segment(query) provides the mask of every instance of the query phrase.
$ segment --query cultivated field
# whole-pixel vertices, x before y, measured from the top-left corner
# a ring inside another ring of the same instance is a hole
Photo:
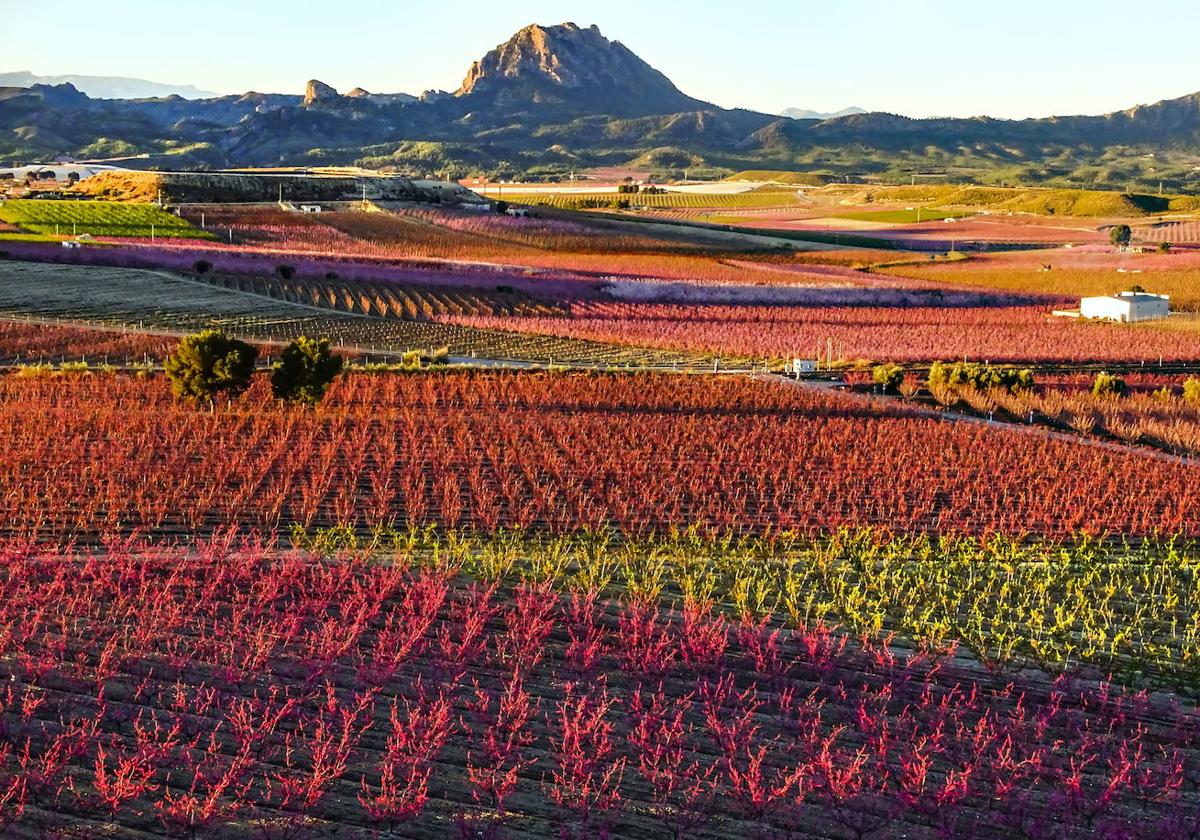
[[[100,558],[10,549],[0,574],[4,620],[23,629],[9,649],[39,667],[36,687],[14,672],[5,696],[6,738],[30,758],[27,771],[2,777],[23,810],[5,814],[8,832],[154,833],[275,838],[301,833],[441,837],[454,824],[468,837],[487,831],[515,837],[623,835],[752,836],[764,832],[839,838],[883,831],[921,838],[1005,831],[1083,836],[1079,824],[1130,837],[1152,837],[1194,817],[1195,720],[1171,704],[1090,678],[993,677],[950,651],[847,639],[820,622],[784,625],[714,616],[702,600],[665,613],[637,595],[616,601],[585,590],[564,597],[539,580],[505,586],[466,583],[452,567],[422,565],[407,554],[387,566],[352,556],[328,561],[220,542],[193,553],[120,548]],[[78,650],[104,650],[99,659],[71,655]]]
[[[921,208],[904,208],[900,209],[867,210],[852,212],[845,212],[837,214],[834,218],[878,224],[918,224],[923,221],[931,222],[957,218],[965,214],[950,211]]]
[[[330,336],[339,347],[385,354],[446,348],[451,356],[602,365],[631,363],[669,366],[708,362],[675,355],[551,337],[531,341],[527,336],[432,323],[357,316],[239,291],[222,289],[203,281],[182,279],[166,273],[132,269],[0,262],[0,313],[85,324],[91,323],[180,334],[210,328],[219,328],[246,339],[261,342],[287,342],[299,335]]]
[[[1133,446],[1144,446],[1183,456],[1200,455],[1200,403],[1193,397],[1186,399],[1178,377],[1146,377],[1159,382],[1151,389],[1145,386],[1126,395],[1094,395],[1081,386],[1062,388],[1046,383],[1039,389],[1010,393],[999,390],[983,391],[969,388],[937,396],[948,405],[967,408],[983,416],[1021,423],[1037,423],[1053,429],[1086,437],[1110,440]]]
[[[904,532],[953,533],[1127,534],[1196,533],[1200,496],[1193,466],[997,429],[943,422],[906,411],[846,404],[844,398],[740,379],[695,379],[683,376],[471,374],[418,377],[353,377],[343,382],[320,412],[283,410],[260,388],[216,415],[196,411],[173,401],[166,382],[103,377],[1,380],[0,431],[12,468],[0,479],[3,519],[11,535],[95,539],[106,531],[137,528],[180,535],[238,524],[263,530],[348,525],[364,528],[391,522],[493,531],[505,525],[561,532],[611,528],[630,534],[696,526],[721,533],[789,529],[818,533],[871,525]]]
[[[1097,252],[1080,249],[1058,249],[1051,251],[1034,251],[972,255],[970,260],[924,264],[914,263],[884,270],[895,276],[947,284],[1048,295],[1078,303],[1078,297],[1109,294],[1140,284],[1151,292],[1171,295],[1173,308],[1193,310],[1200,306],[1200,254],[1185,251],[1163,254],[1144,254],[1116,253],[1109,249]]]
[[[178,217],[150,204],[131,204],[97,201],[76,201],[17,199],[0,203],[0,219],[26,231],[46,235],[76,236],[85,234],[95,237],[154,237],[196,239],[207,238],[207,234]]]
[[[0,363],[21,364],[79,361],[100,364],[124,364],[149,360],[160,361],[172,352],[178,344],[177,338],[123,329],[92,329],[73,326],[21,321],[0,321]]]
[[[563,192],[551,193],[536,192],[504,194],[504,199],[514,203],[535,206],[541,205],[563,209],[585,210],[590,209],[608,209],[617,201],[627,201],[627,207],[664,208],[739,208],[784,207],[795,205],[799,200],[794,190],[774,188],[763,188],[755,190],[736,192],[670,192],[655,194],[642,193],[625,195],[610,193]]]
[[[892,291],[874,295],[876,302],[848,306],[858,295],[835,289],[815,293],[807,305],[786,305],[782,299],[773,305],[725,305],[721,303],[587,302],[571,304],[569,311],[531,316],[439,316],[439,320],[481,328],[501,329],[717,355],[750,356],[761,359],[830,358],[836,361],[917,362],[960,359],[1013,363],[1115,363],[1156,365],[1162,362],[1200,362],[1200,332],[1166,329],[1154,323],[1133,328],[1050,317],[1051,302],[1039,306],[1006,304],[972,305],[968,297],[962,305],[929,305],[929,298]],[[915,302],[900,303],[907,296]]]

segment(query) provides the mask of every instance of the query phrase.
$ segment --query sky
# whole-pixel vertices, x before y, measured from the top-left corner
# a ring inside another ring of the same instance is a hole
[[[523,0],[445,0],[441,2],[329,0],[208,0],[201,4],[163,0],[114,0],[104,3],[58,0],[49,24],[44,6],[27,0],[0,0],[0,71],[29,70],[39,74],[121,75],[196,87],[221,93],[262,92],[301,93],[308,78],[317,78],[343,91],[360,86],[377,93],[457,88],[471,63],[528,23],[598,25],[608,38],[619,40],[674,81],[685,93],[717,104],[775,113],[791,106],[831,112],[849,105],[918,117],[987,115],[1013,118],[1111,111],[1200,91],[1200,53],[1171,35],[1198,31],[1200,6],[1195,0],[1155,0],[1144,17],[1136,4],[1106,0],[958,0],[825,0],[605,0],[598,2]]]

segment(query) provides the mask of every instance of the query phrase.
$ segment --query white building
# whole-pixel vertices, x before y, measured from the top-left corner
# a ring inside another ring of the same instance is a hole
[[[1085,318],[1109,320],[1124,323],[1133,323],[1164,318],[1170,314],[1169,303],[1169,296],[1131,291],[1124,291],[1113,295],[1096,297],[1088,297],[1081,300],[1079,314]]]

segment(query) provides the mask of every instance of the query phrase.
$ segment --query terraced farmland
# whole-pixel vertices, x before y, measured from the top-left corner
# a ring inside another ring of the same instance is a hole
[[[328,336],[340,347],[384,354],[447,347],[451,356],[562,364],[680,366],[712,364],[707,358],[592,342],[350,314],[208,285],[160,272],[132,269],[9,262],[0,263],[0,314],[56,319],[75,323],[114,325],[180,334],[214,327],[248,340],[262,342],[288,341],[299,335]]]

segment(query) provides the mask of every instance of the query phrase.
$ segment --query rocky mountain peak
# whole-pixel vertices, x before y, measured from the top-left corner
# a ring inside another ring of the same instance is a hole
[[[614,113],[669,113],[710,107],[682,94],[666,76],[653,68],[618,41],[609,41],[595,25],[583,29],[572,22],[553,26],[529,25],[474,63],[456,95],[482,97],[502,103],[557,102],[568,106],[593,107],[602,103]]]
[[[318,80],[313,79],[307,82],[305,96],[303,102],[305,106],[337,99],[339,95],[336,89]]]

